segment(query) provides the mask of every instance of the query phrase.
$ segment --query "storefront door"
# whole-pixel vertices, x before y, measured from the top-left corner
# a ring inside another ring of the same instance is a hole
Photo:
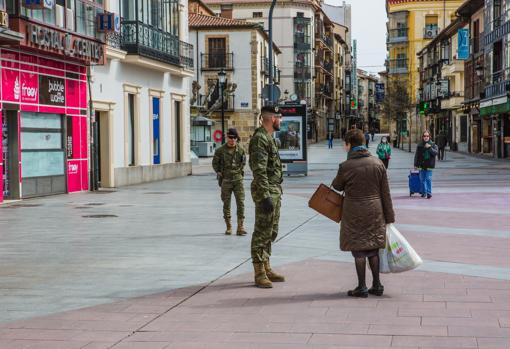
[[[19,167],[18,136],[18,112],[13,110],[3,110],[1,114],[2,140],[0,147],[1,156],[0,163],[2,163],[0,171],[1,176],[0,187],[1,185],[0,196],[4,199],[20,199]]]
[[[66,160],[64,144],[65,135],[63,124],[63,117],[58,114],[50,114],[26,112],[21,112],[21,150],[22,172],[22,194],[23,198],[53,194],[66,193],[67,189],[66,170]]]

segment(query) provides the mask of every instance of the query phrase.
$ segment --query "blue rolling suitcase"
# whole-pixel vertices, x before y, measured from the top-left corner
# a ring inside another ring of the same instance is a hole
[[[411,196],[416,193],[420,193],[421,191],[421,185],[419,177],[419,171],[411,170],[409,176],[408,175],[409,181],[409,190],[410,196]]]

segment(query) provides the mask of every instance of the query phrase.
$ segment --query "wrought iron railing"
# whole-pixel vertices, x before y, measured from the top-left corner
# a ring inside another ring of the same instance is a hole
[[[197,106],[203,106],[209,109],[214,105],[215,105],[218,100],[218,98],[220,98],[219,94],[213,94],[212,98],[209,99],[211,100],[206,100],[207,96],[202,94],[200,94],[196,103]],[[234,111],[235,109],[235,94],[232,94],[225,97],[224,98],[224,110],[227,111]],[[221,101],[219,102],[219,106],[216,111],[221,111]]]
[[[131,54],[137,54],[149,58],[155,59],[163,62],[193,68],[193,46],[187,43],[180,41],[178,37],[155,27],[139,21],[122,20],[121,24],[120,47],[124,50]]]
[[[117,49],[120,49],[121,47],[121,34],[119,33],[113,32],[109,32],[105,34],[105,38],[107,46]]]
[[[180,44],[180,59],[181,63],[183,66],[192,70],[194,67],[194,63],[193,54],[194,50],[193,45],[181,41]]]
[[[312,70],[310,66],[305,66],[297,64],[294,67],[294,78],[298,80],[310,80],[311,78]]]
[[[201,70],[234,70],[234,53],[201,53]]]
[[[294,46],[296,49],[307,50],[311,49],[311,40],[310,36],[303,33],[297,32],[295,33],[294,34]]]
[[[389,29],[388,32],[388,42],[391,43],[405,42],[408,41],[408,28],[398,28],[394,29]]]
[[[389,73],[392,74],[398,74],[407,73],[408,71],[408,59],[406,58],[399,58],[397,59],[393,59],[388,61],[389,69]]]

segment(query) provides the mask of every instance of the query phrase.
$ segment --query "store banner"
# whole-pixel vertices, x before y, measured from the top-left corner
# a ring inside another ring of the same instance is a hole
[[[375,86],[375,98],[377,103],[381,103],[384,101],[385,95],[385,84],[383,83],[376,83]]]
[[[457,59],[462,60],[467,60],[469,57],[469,53],[470,49],[469,44],[469,31],[467,28],[463,28],[458,30],[458,48]]]
[[[21,88],[20,75],[18,71],[4,68],[2,71],[2,100],[6,102],[10,102],[19,103],[21,94]]]
[[[38,75],[35,73],[24,72],[20,72],[21,90],[21,103],[37,104],[39,95],[39,84]]]
[[[66,104],[65,80],[63,78],[53,77],[45,75],[39,75],[39,86],[40,90],[39,99],[39,103],[44,105],[59,106],[65,106]]]

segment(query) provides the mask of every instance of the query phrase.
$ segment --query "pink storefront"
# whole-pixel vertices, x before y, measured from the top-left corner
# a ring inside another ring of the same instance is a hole
[[[0,99],[2,134],[2,141],[0,145],[0,201],[63,193],[77,192],[88,190],[88,131],[87,108],[87,83],[86,66],[64,58],[60,59],[23,50],[1,48],[0,53],[0,78],[1,82]]]

